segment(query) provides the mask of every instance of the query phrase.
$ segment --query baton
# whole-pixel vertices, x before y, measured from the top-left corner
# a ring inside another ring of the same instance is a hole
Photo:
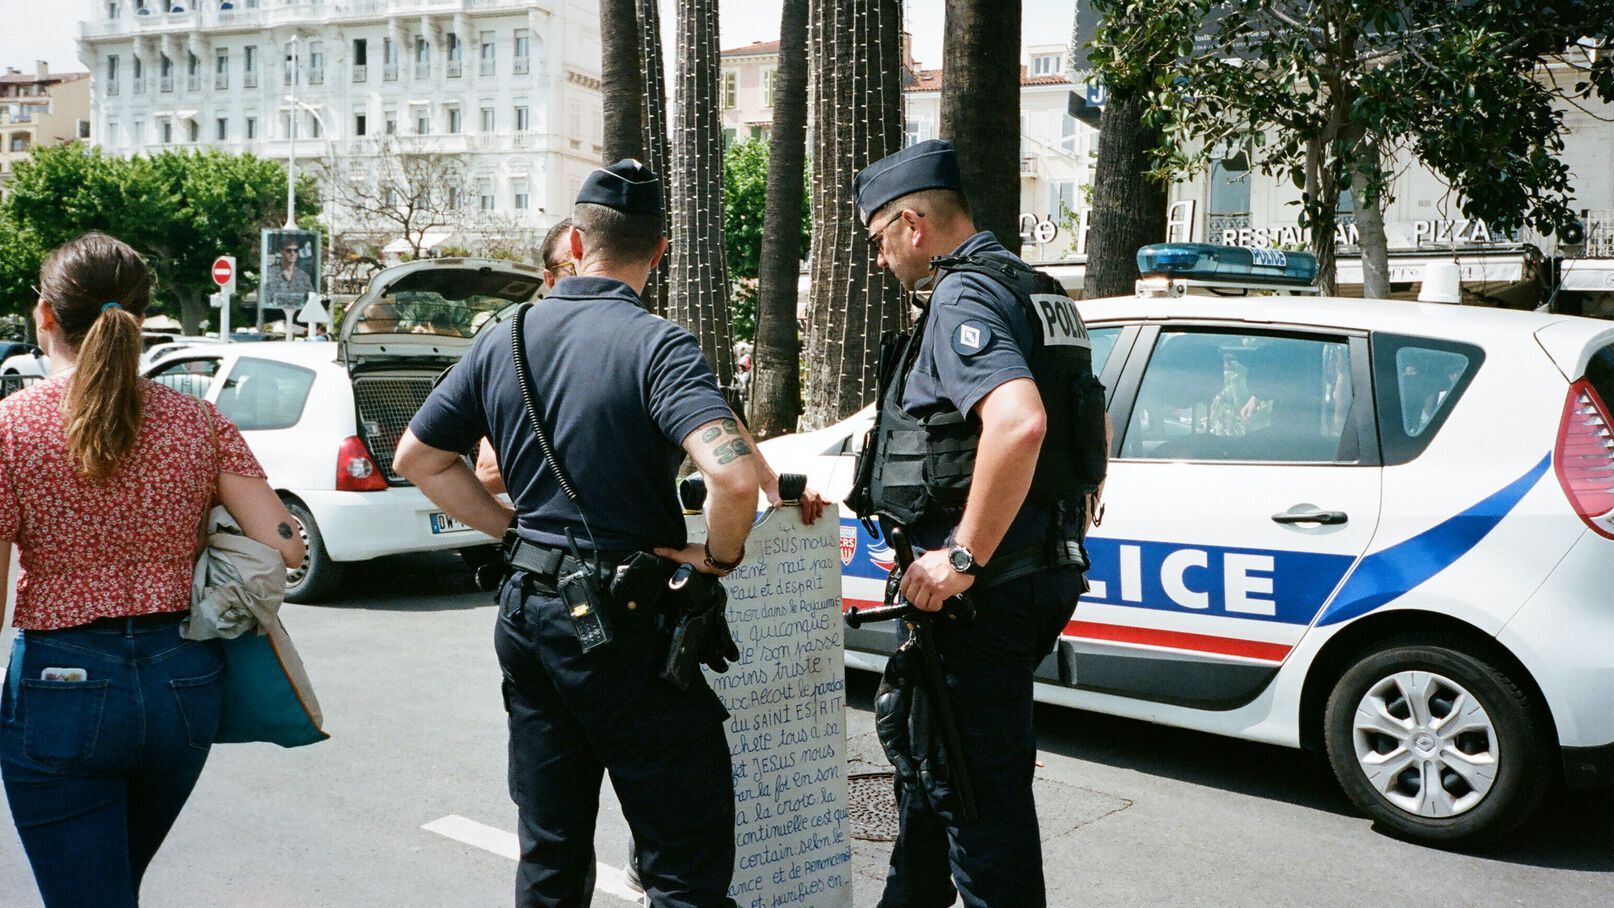
[[[887,594],[890,604],[862,609],[855,607],[848,608],[843,618],[849,628],[857,629],[865,624],[902,619],[911,619],[932,614],[938,614],[950,620],[974,621],[975,615],[974,605],[962,594],[948,599],[941,610],[935,613],[928,613],[918,609],[902,599],[896,585],[914,559],[912,548],[902,527],[892,526],[884,531],[897,556],[899,569],[890,580],[892,587]]]

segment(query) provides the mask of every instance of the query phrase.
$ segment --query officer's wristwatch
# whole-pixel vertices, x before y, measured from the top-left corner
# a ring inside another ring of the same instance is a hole
[[[970,576],[978,575],[984,566],[977,561],[969,548],[959,544],[954,544],[949,551],[949,563],[953,570],[959,573]]]

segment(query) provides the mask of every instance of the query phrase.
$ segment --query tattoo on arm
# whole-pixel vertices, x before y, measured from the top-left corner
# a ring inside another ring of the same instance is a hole
[[[724,418],[719,421],[722,428],[727,434],[738,434],[738,424],[736,419],[732,418]]]
[[[701,441],[704,443],[710,443],[716,440],[724,434],[723,430],[717,426],[712,426],[702,433]]]
[[[277,527],[277,531],[282,539],[291,540],[295,534],[293,528],[285,522],[281,522]]]
[[[727,465],[742,457],[747,456],[752,453],[751,447],[741,439],[736,438],[726,442],[713,449],[713,456],[720,465]]]

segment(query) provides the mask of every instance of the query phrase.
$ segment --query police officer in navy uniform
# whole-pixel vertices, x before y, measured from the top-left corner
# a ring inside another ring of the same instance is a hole
[[[640,874],[653,906],[726,906],[734,859],[732,780],[721,703],[697,672],[686,690],[657,676],[665,651],[632,610],[638,603],[615,604],[614,640],[589,650],[556,586],[579,565],[567,537],[607,568],[649,549],[709,574],[722,574],[740,562],[759,493],[753,456],[692,334],[647,312],[639,294],[666,249],[658,178],[636,161],[623,161],[590,175],[577,198],[570,241],[578,276],[564,278],[525,316],[522,332],[539,418],[553,442],[554,456],[578,493],[576,505],[566,496],[534,435],[510,353],[514,318],[484,333],[424,403],[397,450],[396,467],[451,516],[496,538],[513,528],[495,635],[509,720],[509,786],[519,814],[518,907],[587,905],[599,787],[608,771],[637,845]],[[674,475],[687,452],[706,479],[709,538],[705,545],[688,545]],[[487,493],[461,455],[486,436],[495,448],[515,512]]]
[[[1091,345],[1073,305],[1056,283],[1034,271],[987,232],[976,231],[953,149],[945,142],[927,140],[877,162],[858,174],[854,187],[859,213],[881,263],[918,297],[923,313],[909,338],[888,339],[883,348],[880,412],[863,454],[853,508],[904,525],[916,547],[927,549],[902,576],[901,594],[918,609],[938,611],[950,597],[968,593],[977,613],[974,621],[934,621],[940,657],[979,817],[966,821],[957,805],[899,785],[900,825],[881,905],[911,908],[952,905],[958,894],[968,906],[1037,906],[1047,904],[1032,784],[1036,746],[1032,725],[1034,668],[1051,652],[1083,589],[1085,502],[1103,473],[1103,390],[1091,372]]]

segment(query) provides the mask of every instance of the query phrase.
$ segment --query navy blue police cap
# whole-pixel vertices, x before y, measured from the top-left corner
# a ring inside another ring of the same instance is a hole
[[[641,162],[631,159],[624,159],[607,167],[594,170],[583,182],[576,200],[577,204],[597,204],[632,215],[646,215],[659,216],[663,214],[661,184],[659,177]]]
[[[962,179],[956,154],[950,143],[940,140],[925,140],[870,164],[855,177],[853,189],[859,216],[864,225],[868,226],[871,217],[882,208],[900,198],[919,191],[934,189],[962,191]]]

